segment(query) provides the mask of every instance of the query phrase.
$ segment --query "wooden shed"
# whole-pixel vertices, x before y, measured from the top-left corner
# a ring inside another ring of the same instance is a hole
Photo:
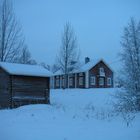
[[[30,65],[20,64],[10,63],[0,62],[0,108],[11,108],[18,107],[22,105],[33,104],[49,104],[50,102],[49,93],[50,95],[50,84],[49,86],[50,80],[49,75],[50,77],[50,72],[43,68],[43,67],[35,65]]]

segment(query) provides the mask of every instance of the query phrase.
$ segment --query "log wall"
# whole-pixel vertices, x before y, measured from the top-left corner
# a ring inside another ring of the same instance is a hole
[[[13,105],[14,107],[17,106],[28,104],[45,103],[50,103],[49,98],[49,78],[37,77],[21,76],[12,76],[12,89],[13,101]]]
[[[9,93],[10,89],[10,79],[8,73],[7,73],[2,69],[0,67],[0,108],[9,108],[10,106],[10,91]]]

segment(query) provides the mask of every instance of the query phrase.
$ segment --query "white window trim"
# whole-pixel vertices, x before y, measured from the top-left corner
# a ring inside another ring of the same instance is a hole
[[[90,83],[89,82],[89,72],[88,70],[85,74],[85,84],[86,88],[89,88]]]
[[[90,85],[95,85],[96,83],[96,77],[95,76],[91,76],[90,79]]]
[[[112,80],[109,76],[107,79],[107,84],[108,86],[112,85]]]

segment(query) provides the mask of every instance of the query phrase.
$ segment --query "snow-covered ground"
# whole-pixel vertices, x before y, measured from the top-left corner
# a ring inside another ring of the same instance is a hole
[[[51,90],[51,105],[30,105],[11,110],[0,110],[0,140],[140,140],[140,114],[135,114],[135,118],[127,128],[125,120],[120,116],[116,116],[112,104],[116,101],[113,95],[115,94],[116,89],[72,89],[70,90]]]

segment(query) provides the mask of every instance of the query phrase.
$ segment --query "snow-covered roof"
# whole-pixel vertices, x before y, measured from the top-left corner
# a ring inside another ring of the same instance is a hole
[[[107,64],[108,69],[109,67],[111,71],[113,71],[111,67],[102,59],[98,59],[96,60],[92,60],[89,62],[80,67],[80,69],[75,71],[80,72],[84,72],[88,71],[96,65],[101,61],[105,63],[106,66]]]
[[[61,70],[56,71],[53,75],[53,76],[58,75],[62,75],[63,74]]]
[[[80,68],[80,69],[76,71],[78,72],[85,72],[89,70],[93,67],[102,60],[93,60],[95,61],[91,61],[85,64],[81,67]]]
[[[51,72],[50,72],[41,66],[35,65],[19,64],[14,63],[0,62],[0,67],[6,71],[8,73],[12,75],[20,75],[27,76],[42,77],[48,77],[52,75]]]

